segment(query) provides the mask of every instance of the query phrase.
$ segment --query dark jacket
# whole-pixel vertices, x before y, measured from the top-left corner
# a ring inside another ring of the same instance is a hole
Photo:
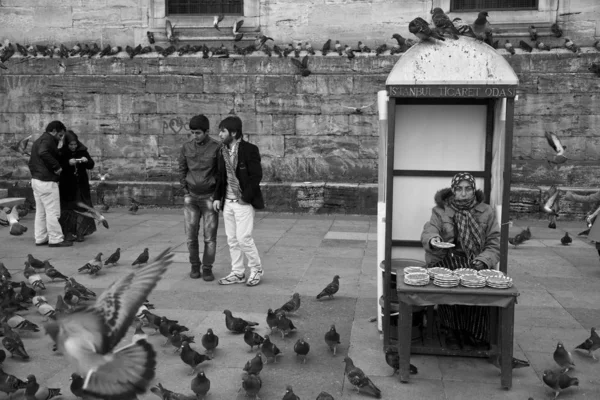
[[[433,237],[440,236],[444,242],[454,242],[455,238],[455,225],[454,218],[455,212],[449,205],[449,201],[454,194],[450,188],[446,188],[437,192],[434,198],[437,205],[432,210],[432,214],[429,222],[425,223],[421,238],[422,244],[425,251],[425,260],[429,268],[445,258],[449,250],[433,248],[428,243]],[[488,268],[494,268],[499,261],[500,253],[500,230],[499,225],[494,208],[483,202],[485,196],[481,190],[477,190],[475,195],[478,203],[473,209],[473,215],[483,231],[483,240],[484,244],[481,253],[474,258],[478,260],[486,264]]]
[[[75,203],[80,201],[93,208],[90,191],[89,177],[87,171],[94,168],[95,163],[89,154],[86,146],[80,143],[74,153],[70,151],[67,144],[64,144],[60,152],[60,162],[62,169],[59,184],[59,189],[61,205],[61,210],[75,209]],[[74,166],[69,164],[69,160],[73,158],[78,159],[85,156],[88,160],[86,163],[78,163]]]
[[[48,181],[59,182],[59,176],[55,172],[60,169],[58,144],[58,140],[49,133],[45,132],[33,143],[29,164],[29,167],[32,178],[42,181]]]
[[[241,195],[243,201],[250,204],[256,209],[264,209],[264,201],[260,187],[260,183],[262,179],[262,174],[261,157],[257,146],[242,139],[238,146],[238,162],[235,173],[240,185]],[[225,162],[222,151],[218,151],[218,168],[217,181],[214,196],[214,200],[220,200],[223,205],[226,191],[227,177]]]
[[[189,193],[200,196],[213,194],[216,186],[217,162],[217,154],[222,144],[208,135],[201,145],[193,139],[185,143],[182,147],[178,162],[178,167],[180,182],[184,195]]]

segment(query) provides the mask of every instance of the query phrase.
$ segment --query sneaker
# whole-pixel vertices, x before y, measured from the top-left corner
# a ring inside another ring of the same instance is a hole
[[[68,247],[73,245],[73,242],[69,241],[67,241],[63,240],[62,242],[51,244],[49,244],[49,247]]]
[[[194,279],[198,279],[201,277],[200,266],[201,265],[192,265],[191,267],[190,278]]]
[[[246,283],[247,286],[255,286],[259,284],[262,276],[263,275],[263,271],[261,268],[260,270],[256,269],[252,269],[249,277]]]
[[[245,281],[245,273],[241,276],[238,275],[232,272],[230,274],[225,277],[218,280],[218,283],[222,285],[228,285],[233,284],[244,283]]]
[[[213,281],[215,279],[214,275],[212,271],[212,266],[203,265],[202,268],[202,274],[203,280],[209,282],[209,281]]]

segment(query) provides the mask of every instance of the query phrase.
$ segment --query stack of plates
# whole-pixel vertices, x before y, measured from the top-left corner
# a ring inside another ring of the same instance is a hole
[[[477,275],[469,274],[467,275],[462,275],[460,280],[460,284],[463,286],[471,288],[482,288],[486,286],[486,278]]]
[[[427,274],[428,272],[426,268],[415,266],[410,266],[403,269],[405,275],[411,273],[425,273]]]
[[[413,272],[414,273],[410,273],[404,274],[404,283],[408,285],[417,286],[424,286],[429,284],[430,280],[429,274],[425,273]]]
[[[472,275],[477,276],[477,270],[468,268],[460,268],[455,270],[452,272],[460,277],[467,275]]]
[[[478,275],[479,275],[486,278],[493,277],[500,277],[504,276],[503,272],[499,271],[500,270],[485,269],[483,270],[478,271]]]
[[[453,273],[450,269],[441,267],[432,267],[434,268],[429,268],[428,271],[429,274],[432,279],[436,276],[434,275],[441,274],[452,275]]]
[[[492,288],[501,289],[507,289],[511,287],[512,287],[513,283],[512,282],[512,278],[511,278],[504,276],[493,276],[495,277],[491,277],[487,278],[487,286]]]
[[[460,280],[459,276],[451,274],[447,274],[437,273],[434,275],[434,279],[433,281],[434,285],[442,287],[455,287],[459,285]]]

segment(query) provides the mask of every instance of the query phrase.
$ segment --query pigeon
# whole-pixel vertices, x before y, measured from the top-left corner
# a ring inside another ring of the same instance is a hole
[[[555,37],[560,38],[563,34],[563,32],[558,23],[554,23],[551,27],[551,31],[554,35]]]
[[[334,324],[332,324],[330,328],[325,334],[324,338],[326,343],[331,351],[332,351],[334,356],[336,355],[337,345],[342,343],[340,341],[340,336],[337,332]]]
[[[149,41],[150,44],[155,44],[155,42],[154,33],[149,31],[147,31],[147,37]]]
[[[167,39],[169,43],[173,43],[177,40],[175,35],[174,28],[170,21],[167,19],[165,22],[165,31]]]
[[[131,204],[131,205],[128,211],[134,214],[135,214],[138,212],[139,208],[139,202],[138,202],[132,197],[130,198]],[[158,46],[156,46],[157,52],[159,52],[158,48],[160,47]],[[164,53],[164,50],[159,51],[162,53]]]
[[[24,265],[25,265],[23,273],[24,277],[28,279],[30,276],[37,275],[37,273],[36,271],[27,260],[26,262],[25,260]]]
[[[282,314],[278,314],[277,327],[279,331],[280,331],[282,335],[282,339],[285,339],[285,337],[291,330],[295,330],[296,328],[293,323],[285,314],[285,312],[280,313]]]
[[[202,336],[201,341],[202,346],[206,349],[206,353],[210,353],[212,355],[214,351],[218,345],[219,341],[219,337],[213,333],[213,329],[209,328],[206,333]]]
[[[206,377],[205,373],[201,370],[191,382],[191,389],[196,395],[198,400],[205,398],[210,389],[210,380]]]
[[[409,31],[417,37],[422,41],[436,39],[443,41],[445,41],[444,37],[436,31],[431,29],[429,25],[424,19],[418,17],[409,22]]]
[[[13,329],[17,329],[21,331],[40,332],[39,326],[34,323],[26,319],[19,315],[15,314],[6,320],[7,324]]]
[[[519,43],[520,48],[527,52],[531,53],[533,49],[531,45],[522,40],[520,40]]]
[[[157,332],[159,328],[161,323],[162,317],[159,316],[151,313],[149,310],[143,310],[142,313],[146,320],[148,324],[148,326],[155,329],[155,333]]]
[[[275,358],[279,355],[283,355],[280,350],[275,344],[270,341],[270,339],[269,335],[265,335],[263,344],[262,344],[261,348],[261,352],[265,357],[268,363],[269,358],[273,358],[275,364],[277,362],[277,358]]]
[[[33,135],[29,135],[18,141],[14,144],[8,147],[11,149],[15,151],[24,155],[29,155],[27,151],[27,149],[29,142]]]
[[[342,106],[343,107],[349,109],[351,109],[353,113],[358,114],[362,114],[364,109],[368,108],[375,104],[376,103],[372,103],[370,104],[358,107]]]
[[[381,44],[383,45],[378,46],[375,50],[376,56],[378,56],[384,53],[387,49],[387,44],[385,43]]]
[[[186,335],[182,333],[175,329],[168,339],[168,342],[176,348],[175,353],[179,351],[181,347],[183,342],[194,343],[195,343],[194,339],[195,335]]]
[[[536,46],[539,50],[544,51],[549,51],[551,50],[550,46],[547,45],[540,41],[537,41],[536,44]]]
[[[322,48],[322,56],[326,56],[331,50],[331,39],[328,39],[325,43]]]
[[[399,360],[400,362],[398,351],[396,348],[391,347],[387,347],[385,351],[385,359],[387,364],[394,369],[392,376],[394,376],[399,370]],[[409,364],[409,368],[410,374],[418,374],[418,368],[412,364]]]
[[[28,254],[28,260],[27,260],[31,266],[31,267],[36,268],[44,268],[44,262],[41,262],[43,261],[37,259],[30,254]]]
[[[562,245],[568,245],[572,243],[572,239],[569,235],[568,232],[565,232],[565,236],[563,236],[560,240]]]
[[[271,333],[272,333],[274,329],[277,329],[278,318],[276,313],[271,309],[268,309],[266,321],[268,326],[269,326]]]
[[[5,321],[3,327],[4,336],[2,340],[2,344],[7,351],[11,353],[11,357],[17,356],[25,360],[29,360],[29,356],[26,351],[22,341],[19,335],[11,329]]]
[[[13,375],[8,374],[0,367],[0,392],[6,393],[9,397],[18,390],[25,389],[27,386],[26,382],[19,379]]]
[[[183,362],[192,367],[192,371],[189,375],[196,373],[196,369],[202,362],[213,359],[210,356],[199,353],[191,348],[188,342],[184,341],[181,346],[181,352],[180,357]]]
[[[62,295],[58,295],[57,298],[56,306],[54,307],[56,312],[62,314],[71,312],[71,308],[64,300]]]
[[[233,29],[232,32],[234,37],[234,41],[237,42],[241,40],[242,40],[244,34],[239,32],[239,29],[243,26],[244,20],[236,20],[233,25]]]
[[[250,327],[260,325],[256,322],[246,321],[241,318],[233,317],[233,316],[230,310],[225,310],[223,312],[226,316],[225,321],[227,329],[232,332],[237,333],[243,333],[248,325]]]
[[[115,252],[112,254],[105,260],[104,265],[112,264],[113,266],[116,265],[120,258],[120,248],[117,248]]]
[[[544,195],[546,199],[546,200],[543,207],[543,211],[549,214],[553,214],[554,212],[552,207],[557,200],[558,195],[559,193],[558,189],[556,185],[551,185],[547,192]]]
[[[249,374],[259,375],[263,368],[263,362],[260,353],[257,353],[253,359],[247,361],[243,369],[243,370]]]
[[[350,47],[351,46],[346,45],[344,47],[344,52],[347,56],[348,59],[352,59],[355,58],[354,50]]]
[[[148,335],[143,331],[141,322],[137,322],[136,324],[136,328],[132,337],[132,343],[136,343],[140,340],[146,340],[148,339]]]
[[[60,388],[49,388],[41,386],[37,381],[35,375],[31,374],[27,376],[27,380],[25,392],[25,396],[27,400],[48,400],[54,397],[58,396],[62,394]]]
[[[559,341],[555,350],[553,357],[555,361],[560,367],[565,369],[564,373],[569,371],[567,370],[574,368],[575,365],[573,361],[571,353],[565,349],[563,343]]]
[[[101,259],[102,253],[98,253],[94,259],[90,260],[83,266],[78,269],[79,272],[88,272],[90,276],[91,275],[97,275],[101,269],[102,267],[102,263]]]
[[[19,215],[17,207],[13,207],[11,212],[7,214],[7,218],[9,223],[10,228],[9,233],[15,236],[20,236],[24,233],[27,232],[28,228],[18,222],[19,220]]]
[[[45,262],[44,260],[45,268],[45,274],[53,281],[56,279],[62,279],[67,282],[68,278],[68,277],[63,274],[50,265],[50,263],[46,260]]]
[[[12,276],[8,270],[2,262],[0,262],[0,282],[3,278],[5,280],[9,280],[13,277]]]
[[[89,206],[82,202],[78,202],[77,201],[76,206],[82,208],[87,211],[83,212],[80,211],[76,210],[74,211],[77,213],[92,218],[102,225],[107,229],[109,229],[109,225],[105,217],[100,213],[92,207]]]
[[[460,33],[449,18],[440,7],[436,7],[431,11],[432,17],[432,21],[435,26],[439,32],[445,33],[454,39],[458,39]]]
[[[98,397],[129,398],[136,394],[145,392],[155,375],[156,355],[151,344],[144,340],[129,344],[113,352],[127,331],[134,317],[134,313],[145,300],[165,272],[172,261],[171,249],[167,248],[150,264],[143,268],[122,277],[113,283],[99,296],[94,305],[82,308],[70,314],[58,318],[45,326],[46,331],[56,344],[61,353],[66,355],[71,364],[76,367],[76,372],[85,377],[84,390],[86,394]]]
[[[349,382],[356,388],[357,392],[363,391],[371,394],[376,398],[381,398],[381,390],[371,381],[369,377],[365,375],[363,371],[359,368],[355,366],[351,358],[347,356],[343,359],[346,364],[344,372]]]
[[[531,366],[529,362],[525,360],[521,360],[513,357],[512,359],[511,366],[512,369],[516,369],[528,367]],[[487,361],[499,369],[501,369],[501,365],[502,361],[501,354],[494,354],[489,357]]]
[[[566,371],[562,370],[557,370],[545,369],[543,375],[543,380],[546,385],[552,389],[555,393],[554,399],[556,399],[561,391],[568,388],[572,386],[579,386],[579,382],[578,378],[572,377],[566,374]]]
[[[144,248],[144,250],[137,258],[132,264],[132,266],[145,264],[148,262],[149,258],[149,252],[148,248]]]
[[[160,398],[164,400],[197,400],[197,397],[194,395],[186,395],[174,392],[165,388],[159,383],[150,389],[151,392]]]
[[[258,393],[262,387],[262,383],[261,379],[258,375],[250,374],[245,373],[242,378],[242,387],[245,391],[247,396],[254,397],[252,398],[257,398]]]
[[[333,396],[330,394],[324,391],[320,392],[316,399],[317,400],[335,400]]]
[[[316,54],[314,49],[310,43],[311,42],[305,42],[305,48],[308,53],[309,54],[314,56]]]
[[[244,335],[244,339],[245,343],[249,345],[251,348],[250,353],[254,350],[254,346],[256,346],[260,347],[260,346],[264,341],[265,340],[262,336],[255,332],[253,332],[252,327],[248,326],[245,329]]]
[[[507,51],[512,55],[515,55],[515,50],[513,46],[509,40],[506,40],[506,42],[504,46]]]
[[[532,42],[536,42],[538,38],[537,30],[535,26],[534,25],[530,25],[528,29],[529,34]]]
[[[526,240],[522,233],[518,233],[520,234],[516,234],[513,238],[508,238],[509,243],[516,247],[521,244],[525,242]]]
[[[292,58],[290,59],[293,65],[294,64],[298,69],[298,70],[303,77],[308,77],[311,73],[311,72],[308,68],[308,60],[309,56],[305,55],[302,60],[303,61],[300,61],[296,58]]]
[[[40,275],[36,273],[37,274],[32,274],[27,277],[30,284],[33,288],[34,290],[38,291],[42,291],[46,289],[44,284]]]
[[[531,233],[530,227],[529,226],[521,232],[521,236],[522,234],[525,240],[530,240],[532,236]]]
[[[100,209],[102,212],[106,212],[110,209],[110,205],[106,203],[105,197],[103,196],[102,195]]]
[[[78,297],[82,298],[83,295],[84,299],[86,297],[96,297],[96,293],[92,291],[76,281],[75,278],[71,277],[68,279],[70,280],[65,283],[65,291],[68,289],[72,290],[74,289],[79,293]]]
[[[323,298],[321,297],[328,296],[329,298],[333,298],[333,295],[337,293],[339,289],[339,279],[340,279],[339,275],[335,275],[332,282],[325,287],[316,297],[318,299]]]
[[[482,11],[478,13],[478,17],[474,22],[472,26],[472,30],[476,37],[476,38],[485,42],[491,46],[493,41],[492,34],[492,28],[487,18],[489,15],[486,11]]]
[[[46,321],[48,318],[55,319],[56,315],[56,311],[54,307],[52,306],[44,299],[45,300],[41,300],[35,304],[38,310],[38,313],[45,317],[46,317]]]
[[[70,387],[70,392],[78,398],[84,398],[85,394],[83,389],[84,381],[83,377],[80,375],[76,373],[72,373],[70,379],[71,382]]]
[[[167,340],[164,344],[168,343],[170,337],[174,331],[182,332],[189,331],[189,328],[178,324],[178,321],[170,320],[164,316],[161,318],[161,322],[159,326],[159,331]]]
[[[595,351],[600,348],[600,336],[596,332],[596,328],[592,326],[591,330],[590,337],[583,342],[579,345],[574,348],[582,350],[587,350],[590,356],[595,360],[597,360],[594,354]]]
[[[305,338],[299,338],[295,344],[294,347],[294,351],[297,355],[298,356],[302,356],[302,359],[303,365],[306,361],[306,357],[310,350],[310,344],[303,339]]]
[[[294,393],[291,385],[287,385],[286,387],[286,391],[282,399],[283,400],[300,400],[300,398]]]
[[[565,38],[565,42],[564,44],[565,48],[566,48],[576,54],[580,52],[581,51],[580,49],[570,38],[566,37]]]
[[[217,16],[214,16],[213,25],[214,28],[220,31],[219,24],[224,18],[224,16],[225,15],[221,14]]]

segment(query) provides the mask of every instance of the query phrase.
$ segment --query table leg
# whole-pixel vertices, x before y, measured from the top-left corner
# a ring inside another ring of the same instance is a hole
[[[400,363],[399,364],[399,378],[401,382],[406,383],[409,381],[410,371],[410,358],[412,327],[412,306],[400,301],[399,304],[398,338],[398,351]]]
[[[511,389],[512,385],[512,367],[513,351],[514,329],[514,301],[507,307],[502,309],[501,314],[501,386],[506,389]]]

